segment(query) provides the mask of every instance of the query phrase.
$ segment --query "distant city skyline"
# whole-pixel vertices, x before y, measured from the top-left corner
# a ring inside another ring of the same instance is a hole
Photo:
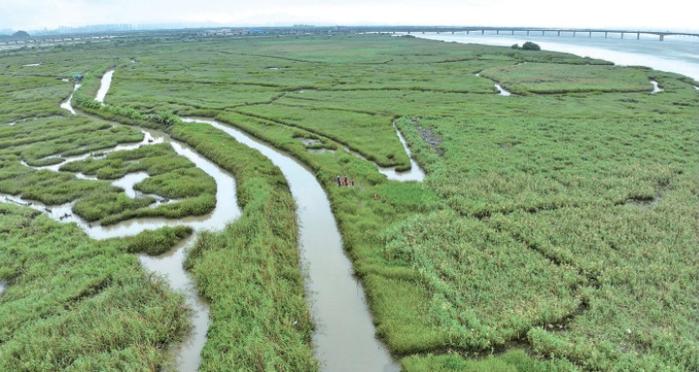
[[[388,0],[382,1],[356,0],[351,2],[335,0],[257,0],[253,2],[234,0],[205,0],[194,2],[183,0],[78,0],[0,0],[0,30],[51,30],[63,27],[75,27],[124,24],[141,28],[166,27],[217,27],[286,26],[295,24],[330,25],[445,25],[516,26],[603,28],[610,27],[659,30],[698,31],[699,27],[696,21],[699,6],[689,0],[666,0],[661,3],[626,0],[591,0],[573,3],[554,0],[531,0],[526,2],[509,0],[439,0],[428,3],[415,0]]]

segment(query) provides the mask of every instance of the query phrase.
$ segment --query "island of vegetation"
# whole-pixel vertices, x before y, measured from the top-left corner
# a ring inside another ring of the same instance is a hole
[[[521,47],[517,44],[512,45],[512,49],[519,49],[533,51],[537,51],[541,50],[541,47],[537,44],[533,42],[528,41],[524,43],[523,43]]]

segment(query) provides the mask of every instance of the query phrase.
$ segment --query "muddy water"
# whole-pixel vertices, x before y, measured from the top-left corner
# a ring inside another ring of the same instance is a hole
[[[395,167],[388,168],[384,167],[379,167],[379,171],[383,174],[390,180],[401,181],[401,182],[412,181],[422,182],[425,177],[425,172],[414,159],[405,139],[401,132],[394,124],[394,126],[397,135],[410,161],[410,170],[401,172],[396,170]]]
[[[28,207],[43,212],[56,221],[67,223],[74,222],[93,239],[102,239],[135,235],[140,232],[166,226],[187,225],[193,227],[195,231],[210,230],[220,230],[239,217],[240,213],[236,203],[234,181],[218,183],[221,179],[217,177],[217,203],[214,212],[206,216],[185,218],[178,220],[168,220],[160,218],[148,219],[134,219],[111,226],[103,226],[88,223],[72,213],[73,202],[55,206],[48,206],[38,202],[25,200],[19,197],[5,194],[0,194],[4,201]],[[193,329],[184,342],[172,351],[179,371],[196,371],[200,363],[200,353],[206,341],[206,332],[208,328],[209,312],[206,302],[200,298],[193,282],[182,266],[186,256],[186,251],[196,242],[196,235],[192,235],[166,254],[155,257],[140,255],[139,259],[144,268],[163,276],[174,290],[183,294],[186,302],[192,311],[191,321]],[[144,174],[134,173],[114,182],[123,186],[126,190],[133,190],[133,186]],[[127,195],[136,196],[135,192],[127,191]]]
[[[209,323],[209,312],[208,305],[200,297],[193,281],[183,266],[187,252],[196,241],[196,236],[192,236],[181,243],[167,254],[156,257],[142,255],[138,258],[146,269],[163,276],[174,290],[184,294],[186,302],[192,311],[191,321],[193,329],[185,341],[172,351],[179,371],[188,372],[197,370],[201,360],[201,351],[204,346]],[[225,226],[239,218],[241,212],[237,203],[235,180],[230,174],[192,149],[164,135],[159,136],[171,144],[176,153],[192,161],[196,166],[215,179],[217,187],[215,210],[208,215],[201,217],[187,217],[174,222],[177,225],[187,225],[197,232],[206,230],[211,231],[217,231],[224,230]],[[115,232],[123,237],[145,225],[168,225],[173,221],[164,219],[133,220],[121,225],[122,229]],[[114,70],[110,70],[102,77],[100,86],[95,100],[103,103],[112,81]],[[148,140],[147,143],[155,143],[155,140]],[[134,177],[131,181],[137,181],[138,177]],[[113,234],[112,227],[108,227]]]
[[[92,239],[103,239],[133,236],[147,230],[152,230],[168,226],[188,226],[196,230],[219,231],[224,229],[226,225],[240,217],[240,210],[237,204],[235,180],[233,176],[190,148],[161,134],[146,131],[151,138],[156,138],[156,142],[165,142],[170,143],[176,153],[186,158],[214,179],[217,185],[216,206],[212,212],[203,216],[194,216],[177,219],[155,218],[137,218],[106,226],[92,224],[73,214],[70,210],[66,210],[70,217],[62,219],[61,222],[76,222]],[[130,197],[135,197],[135,191],[133,187],[139,179],[145,176],[140,173],[132,173],[114,182],[125,190]],[[31,203],[39,209],[61,209],[70,207],[66,205],[58,206],[46,206],[38,202],[27,200],[14,196],[6,195],[18,203]],[[40,169],[47,169],[57,171],[61,164],[47,167],[36,167]],[[61,216],[49,215],[57,219]],[[71,158],[66,160],[75,161]]]
[[[137,172],[133,173],[130,173],[116,180],[111,183],[112,185],[123,189],[127,197],[134,199],[137,197],[137,191],[134,189],[135,185],[143,181],[149,177],[148,173],[144,172]]]
[[[97,150],[92,152],[73,156],[64,157],[60,155],[52,155],[45,158],[59,158],[63,160],[59,163],[46,166],[31,166],[26,163],[27,162],[21,161],[22,164],[28,167],[39,170],[47,170],[55,172],[58,172],[63,165],[74,162],[88,159],[89,158],[100,158],[110,153],[120,151],[127,151],[134,150],[142,146],[163,143],[167,136],[161,133],[155,134],[155,131],[140,130],[143,134],[143,139],[139,142],[119,144],[111,148]],[[95,179],[92,177],[80,174],[76,174],[76,178],[91,179]]]
[[[281,169],[286,178],[297,205],[297,216],[300,228],[300,242],[303,265],[308,268],[306,284],[307,293],[311,300],[311,309],[317,329],[313,336],[314,349],[324,371],[396,371],[400,368],[393,360],[385,347],[375,336],[375,329],[368,308],[361,283],[354,277],[351,263],[344,252],[341,236],[324,190],[311,171],[291,157],[259,141],[236,129],[213,120],[197,119],[184,119],[190,123],[204,123],[223,131],[241,143],[259,151]]]
[[[80,88],[81,84],[75,84],[73,91],[67,99],[63,102],[60,105],[61,108],[66,110],[70,112],[72,115],[76,115],[76,113],[72,106],[72,99],[75,92],[76,91]]]
[[[217,184],[216,207],[209,215],[172,220],[161,218],[142,218],[125,221],[114,225],[104,226],[89,223],[72,213],[73,202],[56,206],[51,206],[5,194],[0,194],[4,201],[29,207],[42,212],[57,221],[65,223],[74,222],[93,239],[102,239],[132,236],[144,231],[167,226],[190,226],[197,232],[205,230],[220,231],[228,224],[233,222],[241,215],[236,200],[235,182],[233,177],[202,156],[180,143],[168,139],[177,153],[187,158],[215,179]],[[164,277],[172,288],[183,293],[187,303],[193,311],[192,318],[193,330],[182,345],[173,351],[179,371],[196,371],[200,362],[200,353],[206,340],[206,332],[208,328],[208,306],[199,297],[193,282],[183,267],[186,251],[194,243],[196,238],[192,236],[166,254],[158,257],[140,256],[139,259],[145,268]],[[114,182],[125,188],[130,196],[136,195],[132,188],[143,175],[134,173]]]
[[[399,171],[394,167],[382,167],[370,160],[360,153],[353,150],[346,146],[343,147],[344,151],[349,153],[356,157],[368,162],[374,163],[380,173],[390,180],[405,182],[413,181],[422,182],[425,176],[425,172],[414,159],[405,139],[399,129],[395,126],[395,122],[393,126],[406,154],[410,161],[410,169],[406,171]],[[311,152],[322,153],[322,151],[313,151]]]
[[[498,91],[500,96],[511,96],[511,93],[505,89],[499,84],[495,84],[495,87]]]
[[[72,213],[73,202],[60,205],[49,206],[35,201],[25,200],[17,196],[0,194],[0,200],[32,208],[44,213],[54,220],[66,223],[75,223],[93,239],[106,239],[132,236],[144,231],[169,226],[190,226],[195,232],[206,231],[221,231],[240,216],[240,210],[237,204],[235,180],[231,175],[187,146],[172,139],[163,133],[143,129],[144,137],[142,142],[118,145],[113,148],[66,158],[58,164],[34,168],[58,172],[61,166],[67,163],[94,157],[101,157],[108,152],[133,150],[141,146],[165,142],[170,144],[176,153],[188,159],[215,180],[217,187],[215,209],[207,215],[182,218],[175,220],[160,218],[138,218],[107,226],[90,223]],[[199,297],[193,282],[183,268],[186,252],[196,241],[196,234],[182,242],[170,252],[158,257],[140,256],[140,261],[145,268],[164,277],[174,290],[182,292],[187,303],[193,311],[192,318],[193,330],[186,340],[173,351],[178,371],[196,371],[200,363],[200,353],[205,343],[209,319],[208,306]],[[143,196],[133,187],[149,176],[146,172],[129,173],[111,184],[122,188],[128,196],[133,198]],[[113,69],[102,78],[96,101],[103,102],[110,87]],[[72,95],[60,106],[70,112],[75,113],[71,104]],[[75,177],[83,179],[95,179],[97,178],[79,173]],[[157,203],[177,202],[158,198]],[[75,92],[80,86],[76,85]]]
[[[503,88],[500,84],[496,83],[495,82],[494,86],[498,92],[499,95],[502,96],[511,96],[511,92],[510,92]],[[474,76],[479,77],[481,77],[480,71],[479,73],[475,73]]]
[[[199,296],[193,281],[183,267],[187,251],[196,242],[196,237],[192,236],[184,241],[170,252],[158,257],[140,256],[140,261],[146,269],[163,276],[174,290],[182,292],[185,296],[186,302],[192,310],[191,320],[193,328],[187,339],[173,351],[178,371],[196,371],[200,365],[201,357],[201,351],[206,341],[206,334],[209,323],[209,312],[208,305]],[[123,223],[117,231],[112,231],[113,227],[108,227],[110,233],[116,233],[120,236],[125,236],[130,233],[141,228],[144,224],[152,226],[173,224],[190,226],[197,232],[206,230],[211,231],[219,231],[224,229],[226,225],[239,218],[241,213],[237,204],[235,180],[230,174],[190,148],[163,135],[165,141],[169,142],[176,152],[193,162],[196,166],[215,179],[217,187],[216,200],[216,206],[213,212],[206,216],[200,217],[189,217],[173,221],[164,219],[134,220]],[[110,70],[102,77],[100,86],[95,100],[103,103],[112,81],[114,70]],[[136,177],[130,181],[137,181]],[[158,141],[147,141],[150,143]]]
[[[206,342],[209,323],[209,311],[208,304],[198,294],[195,284],[183,266],[187,252],[196,242],[196,234],[183,241],[171,251],[158,257],[154,257],[143,255],[139,257],[141,263],[146,269],[164,276],[172,289],[185,295],[185,300],[192,312],[190,319],[192,325],[192,329],[186,340],[178,348],[171,350],[176,361],[177,370],[185,372],[197,371],[201,361],[201,351]]]
[[[102,76],[101,81],[100,87],[96,95],[95,101],[103,103],[110,88],[112,80],[113,75],[115,70],[111,69]]]

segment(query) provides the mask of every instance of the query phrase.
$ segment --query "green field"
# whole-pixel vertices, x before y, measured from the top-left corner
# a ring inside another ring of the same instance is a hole
[[[1,52],[0,65],[0,192],[50,204],[74,203],[73,211],[91,222],[107,224],[142,216],[180,217],[205,214],[214,208],[215,183],[165,143],[68,164],[58,172],[28,168],[56,163],[56,157],[94,152],[143,139],[138,127],[159,128],[235,175],[243,216],[223,232],[203,234],[189,254],[187,266],[211,308],[211,324],[202,356],[202,370],[263,370],[302,371],[319,369],[311,348],[312,323],[304,293],[293,200],[283,176],[267,159],[211,127],[178,123],[177,116],[211,117],[239,128],[294,156],[310,168],[326,189],[343,236],[344,246],[365,289],[379,335],[406,371],[559,371],[596,370],[699,371],[699,151],[699,95],[687,77],[636,67],[622,67],[566,54],[372,35],[180,40],[134,40]],[[92,241],[75,226],[58,224],[26,208],[0,203],[0,280],[9,283],[0,303],[0,370],[37,370],[109,368],[157,370],[173,363],[167,350],[186,334],[188,322],[181,298],[140,268],[133,252],[163,253],[190,231],[161,230],[126,239]],[[406,168],[410,163],[394,131],[395,122],[427,176],[423,183],[388,181],[375,165]],[[149,209],[149,199],[130,199],[109,181],[139,170],[151,175],[136,189],[180,201]],[[85,77],[73,104],[87,115],[71,116],[57,106],[72,90],[72,83],[62,81],[80,71]],[[105,107],[92,102],[102,74],[113,65],[117,67]],[[335,175],[347,175],[356,181],[356,188],[336,188]],[[514,95],[499,97],[493,83],[500,83]],[[651,95],[650,79],[656,79],[665,91]],[[96,176],[97,180],[76,179],[75,172]],[[38,60],[43,64],[32,69],[20,67]],[[315,139],[309,149],[299,138]]]
[[[0,229],[2,236],[0,262],[0,276],[10,284],[0,299],[0,317],[3,325],[0,332],[0,369],[7,371],[72,370],[97,370],[153,369],[169,364],[168,356],[163,351],[163,346],[181,340],[188,330],[187,311],[180,297],[172,294],[160,279],[144,273],[133,253],[140,252],[142,236],[126,240],[92,241],[77,227],[53,222],[38,212],[2,203],[0,207]],[[175,242],[163,234],[168,249]]]

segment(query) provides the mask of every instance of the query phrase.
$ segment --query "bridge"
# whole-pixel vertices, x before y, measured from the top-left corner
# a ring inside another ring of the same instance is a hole
[[[335,26],[325,27],[303,26],[292,27],[268,27],[246,28],[239,27],[161,30],[135,31],[108,31],[93,33],[36,36],[29,38],[0,37],[0,47],[45,46],[51,45],[106,41],[110,39],[127,39],[150,38],[177,39],[223,37],[233,37],[277,35],[330,34],[365,33],[453,33],[493,35],[560,36],[585,37],[624,38],[640,39],[643,35],[652,37],[662,41],[669,37],[690,37],[699,39],[699,33],[693,33],[665,31],[616,29],[557,28],[523,27],[445,26]]]
[[[393,32],[409,33],[451,33],[462,32],[468,34],[474,33],[483,35],[487,34],[506,35],[545,36],[570,36],[575,37],[579,35],[590,38],[594,35],[606,38],[615,36],[624,39],[628,36],[639,40],[643,34],[656,38],[661,41],[670,36],[691,37],[695,37],[699,39],[699,33],[665,31],[614,29],[569,28],[514,27],[473,27],[469,26],[465,27],[444,27],[434,26],[430,27],[408,26],[400,26],[398,27],[385,27],[373,29],[367,32],[381,32],[380,29],[389,29]]]

